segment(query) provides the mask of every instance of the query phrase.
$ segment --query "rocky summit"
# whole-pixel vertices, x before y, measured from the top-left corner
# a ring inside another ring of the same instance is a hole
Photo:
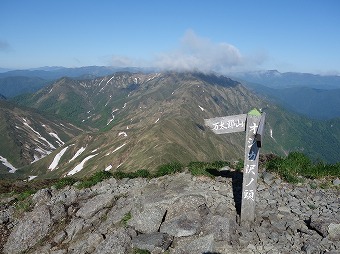
[[[119,180],[112,178],[105,180],[90,188],[84,189],[75,188],[77,184],[58,190],[54,187],[40,190],[31,197],[31,206],[25,213],[18,215],[17,201],[13,198],[2,199],[0,209],[0,253],[49,253],[53,254],[72,253],[184,253],[334,253],[340,253],[340,238],[339,189],[320,189],[310,184],[296,185],[285,183],[270,173],[262,172],[260,176],[256,201],[256,219],[253,225],[247,227],[239,225],[239,215],[242,180],[242,173],[229,170],[217,177],[193,176],[187,172],[150,179],[140,178]]]

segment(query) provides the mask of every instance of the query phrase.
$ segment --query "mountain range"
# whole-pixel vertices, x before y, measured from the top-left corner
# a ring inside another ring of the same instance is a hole
[[[315,121],[285,110],[281,107],[267,101],[248,89],[239,82],[223,76],[191,72],[183,73],[174,72],[148,73],[117,72],[106,76],[88,79],[80,79],[62,78],[34,93],[22,95],[11,99],[11,103],[2,107],[30,112],[31,117],[19,116],[15,122],[4,121],[0,126],[11,124],[7,129],[25,128],[25,133],[34,130],[35,138],[26,138],[26,140],[40,140],[38,133],[51,143],[56,149],[45,157],[31,164],[34,159],[34,145],[31,145],[31,157],[23,156],[18,148],[11,155],[5,144],[16,142],[8,140],[1,142],[1,156],[20,169],[15,172],[20,177],[34,176],[43,177],[57,177],[75,174],[81,176],[87,175],[91,172],[101,170],[112,170],[135,171],[139,169],[147,169],[151,171],[163,164],[177,162],[184,164],[195,161],[238,160],[243,158],[244,135],[240,133],[221,135],[213,134],[204,124],[204,119],[222,116],[246,113],[253,108],[261,108],[267,113],[264,146],[262,152],[267,153],[272,152],[283,155],[291,151],[303,151],[315,159],[320,159],[330,162],[337,162],[340,141],[339,118],[326,121]],[[42,117],[35,115],[37,111],[50,119],[58,119],[48,125],[61,127],[61,120],[69,122],[67,135],[65,128],[51,131],[44,131],[46,125]],[[58,140],[49,133],[55,133],[65,144],[52,143]],[[13,140],[18,134],[9,135]],[[8,111],[9,116],[16,113]],[[6,149],[6,154],[2,154]]]

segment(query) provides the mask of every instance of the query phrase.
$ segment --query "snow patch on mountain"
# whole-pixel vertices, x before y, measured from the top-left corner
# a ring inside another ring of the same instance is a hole
[[[57,168],[58,165],[61,158],[64,154],[68,148],[68,146],[64,148],[63,148],[54,158],[48,169],[50,169],[52,171]]]
[[[60,145],[58,146],[63,146],[65,144],[59,137],[56,133],[54,133],[50,132],[49,135],[57,139],[58,141],[56,142]]]
[[[127,133],[125,132],[121,132],[117,135],[119,136],[124,135],[122,136],[127,137]]]
[[[5,166],[10,169],[9,173],[16,173],[14,172],[18,169],[16,168],[10,163],[10,161],[9,163],[7,159],[1,156],[0,155],[0,160],[4,166]]]
[[[273,131],[274,130],[270,129],[270,136],[273,140],[277,141],[276,140],[273,136]]]
[[[119,150],[127,144],[125,142],[124,144],[118,147],[114,150],[113,151],[106,154],[106,156],[107,156],[114,153],[115,152]]]
[[[85,151],[86,147],[81,147],[69,161],[70,162],[74,160]]]
[[[54,150],[56,149],[50,142],[45,139],[47,138],[45,138],[37,131],[28,124],[26,119],[24,118],[22,119],[24,120],[23,124],[36,134],[38,137],[40,139],[46,142],[50,147],[51,148]]]
[[[204,111],[206,110],[202,107],[200,106],[198,107],[202,110],[200,111]]]
[[[79,172],[83,169],[85,163],[89,160],[99,154],[92,154],[94,155],[90,155],[88,156],[79,164],[73,169],[68,173],[67,174],[68,176],[73,175]]]
[[[110,171],[112,169],[112,165],[110,165],[106,167],[104,171]]]
[[[36,178],[38,176],[29,176],[28,181],[30,181]]]
[[[99,92],[101,92],[108,84],[114,77],[114,74],[106,83],[100,90]]]

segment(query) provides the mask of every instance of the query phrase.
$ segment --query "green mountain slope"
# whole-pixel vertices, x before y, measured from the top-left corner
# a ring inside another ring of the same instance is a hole
[[[245,135],[241,133],[218,135],[214,134],[204,126],[204,119],[209,118],[244,113],[255,107],[264,109],[267,114],[267,121],[263,152],[274,152],[282,155],[291,151],[303,151],[313,157],[333,162],[339,160],[336,153],[339,149],[339,121],[327,122],[314,121],[288,112],[277,106],[263,100],[237,82],[222,76],[208,75],[197,73],[158,73],[146,74],[116,73],[112,75],[91,80],[81,80],[61,79],[50,87],[45,88],[32,96],[22,97],[20,102],[44,111],[57,114],[75,123],[89,126],[99,130],[91,133],[84,133],[38,162],[21,170],[24,174],[52,177],[67,175],[87,175],[91,172],[105,169],[134,171],[143,168],[153,170],[162,164],[175,161],[185,164],[191,161],[235,160],[243,158]]]
[[[65,143],[82,132],[82,130],[75,126],[64,121],[49,118],[45,117],[33,110],[27,109],[13,104],[6,101],[0,100],[0,169],[0,174],[5,174],[9,171],[10,167],[4,165],[5,160],[14,167],[12,168],[19,168],[26,165],[30,165],[34,166],[34,162],[46,156]]]

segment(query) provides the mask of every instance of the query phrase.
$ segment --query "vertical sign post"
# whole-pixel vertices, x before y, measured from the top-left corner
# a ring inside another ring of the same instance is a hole
[[[262,114],[255,109],[250,111],[247,115],[246,134],[245,149],[245,153],[243,175],[242,197],[241,208],[241,224],[248,224],[254,221],[255,217],[255,202],[257,185],[258,171],[259,150],[262,144],[263,130],[265,114],[261,115]],[[261,124],[261,130],[259,127]]]
[[[265,113],[262,114],[254,108],[247,114],[205,119],[205,123],[215,134],[221,134],[246,131],[245,152],[242,193],[241,214],[241,224],[244,225],[249,224],[255,220],[255,203],[257,183],[258,171],[259,150],[262,145],[265,117]]]

